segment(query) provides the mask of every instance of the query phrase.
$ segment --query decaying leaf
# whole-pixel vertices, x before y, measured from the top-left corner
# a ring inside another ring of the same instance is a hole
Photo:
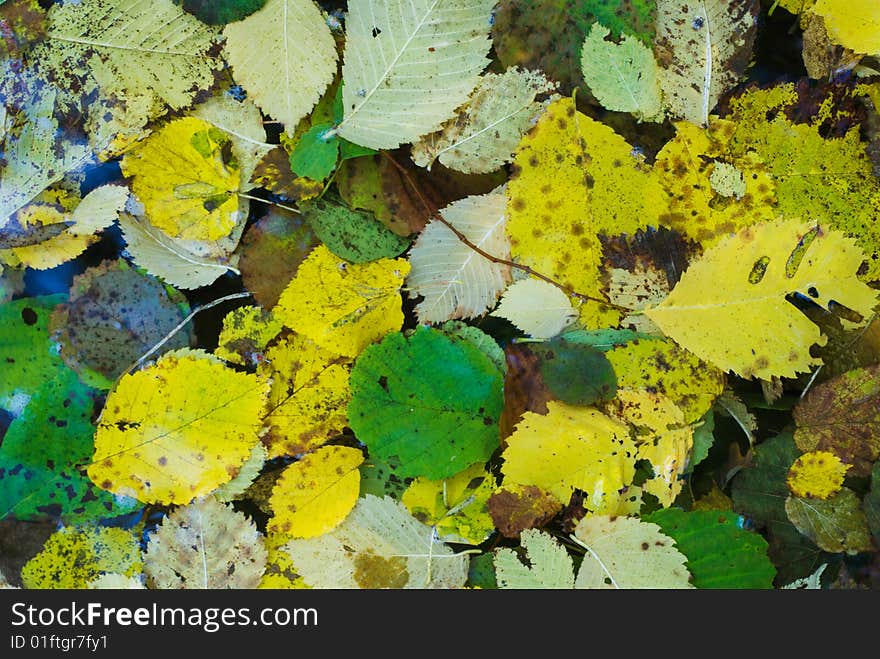
[[[518,538],[522,532],[528,529],[541,527],[561,511],[562,505],[553,495],[536,486],[507,485],[496,490],[487,501],[487,507],[495,526],[505,538]]]
[[[835,494],[824,499],[790,496],[785,500],[785,510],[790,520],[800,532],[808,537],[824,550],[833,553],[845,552],[852,554],[873,549],[870,532],[865,514],[861,507],[859,498],[851,489],[843,487]]]
[[[154,533],[150,535],[144,557],[144,568],[150,587],[161,589],[212,589],[257,588],[265,568],[267,555],[262,536],[250,519],[227,504],[222,504],[212,497],[206,497],[177,508],[164,518]]]

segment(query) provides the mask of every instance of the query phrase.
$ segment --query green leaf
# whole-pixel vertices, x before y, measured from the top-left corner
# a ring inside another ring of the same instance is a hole
[[[756,445],[754,451],[753,466],[747,466],[734,476],[731,491],[734,507],[736,511],[773,530],[780,526],[790,526],[785,510],[785,500],[790,493],[786,484],[786,479],[791,466],[800,454],[789,431]]]
[[[687,566],[692,575],[692,583],[698,588],[757,589],[772,588],[776,570],[767,555],[768,544],[758,533],[741,529],[736,516],[727,511],[700,511],[686,512],[673,507],[654,512],[645,520],[659,525],[664,533],[674,539],[677,547],[688,559]]]
[[[714,412],[710,409],[701,420],[702,424],[694,430],[693,439],[693,447],[689,464],[688,463],[687,473],[692,473],[695,467],[707,457],[710,449],[714,442]]]
[[[865,496],[862,503],[868,525],[876,543],[880,546],[880,462],[876,462],[874,466],[871,477],[871,488]]]
[[[506,372],[507,366],[504,351],[498,344],[494,338],[480,329],[458,320],[449,320],[438,328],[452,338],[467,341],[484,352],[495,364],[502,373]]]
[[[410,240],[392,233],[370,213],[351,209],[340,200],[330,197],[326,197],[314,201],[300,202],[299,206],[316,235],[335,255],[354,263],[361,263],[386,257],[391,258],[401,254],[410,245]]]
[[[334,135],[326,139],[325,134],[332,128],[332,124],[324,123],[313,126],[303,134],[290,156],[290,165],[292,170],[296,175],[320,181],[330,175],[335,167],[339,151],[339,141]]]
[[[421,325],[408,337],[398,333],[388,335],[379,343],[368,346],[355,362],[350,379],[352,399],[348,407],[350,426],[361,441],[367,445],[370,455],[383,461],[395,455],[400,459],[399,473],[403,476],[426,476],[432,479],[447,478],[476,462],[487,460],[499,444],[498,420],[503,406],[503,376],[491,359],[480,350],[467,342],[453,340],[441,332]]]
[[[31,395],[44,381],[52,379],[63,365],[55,347],[49,336],[48,325],[51,310],[65,299],[64,294],[20,299],[0,306],[0,407],[9,407],[11,403],[7,398],[17,391]]]
[[[845,487],[825,500],[821,499],[790,496],[786,499],[785,510],[795,527],[824,550],[831,553],[846,552],[852,554],[873,549],[866,517],[858,497],[852,490]]]
[[[561,334],[559,338],[571,343],[591,346],[603,352],[606,352],[616,347],[637,339],[646,338],[652,338],[648,335],[630,330],[602,329],[596,330],[574,330]]]
[[[76,374],[63,366],[59,366],[54,379],[47,381],[36,391],[21,415],[12,422],[0,446],[0,519],[10,515],[18,519],[29,520],[49,517],[62,519],[69,523],[96,519],[130,512],[141,504],[129,497],[117,497],[95,486],[82,469],[89,461],[94,450],[93,438],[95,429],[91,421],[96,393],[78,381]]]
[[[469,567],[468,580],[467,585],[472,588],[489,589],[497,589],[498,587],[494,564],[494,558],[493,554],[487,552],[471,559]]]
[[[540,370],[546,386],[557,399],[572,405],[590,405],[599,401],[607,401],[614,397],[617,389],[617,379],[613,368],[603,353],[590,346],[570,343],[559,339],[533,345],[531,350],[541,359]]]
[[[339,146],[340,160],[344,160],[369,155],[374,155],[378,153],[376,150],[353,143],[343,138],[339,138]]]
[[[264,6],[267,0],[183,0],[177,4],[182,4],[184,10],[200,19],[204,23],[211,25],[222,25],[241,20]]]

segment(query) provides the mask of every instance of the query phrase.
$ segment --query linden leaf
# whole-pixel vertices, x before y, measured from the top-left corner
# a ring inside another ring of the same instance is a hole
[[[849,476],[869,476],[872,464],[880,457],[880,364],[850,371],[813,387],[792,411],[797,426],[794,437],[797,446],[803,451],[825,451],[833,453],[845,464],[850,465]]]
[[[411,335],[389,334],[379,343],[368,347],[356,360],[351,377],[352,399],[348,407],[349,426],[377,459],[386,460],[396,455],[400,462],[397,471],[401,476],[425,476],[432,479],[448,478],[475,462],[485,462],[499,445],[498,422],[503,404],[502,373],[486,354],[466,340],[454,338],[431,328],[420,326]]]
[[[357,356],[367,345],[391,332],[398,331],[404,322],[399,290],[410,268],[409,263],[402,259],[383,259],[361,264],[352,264],[333,255],[325,245],[319,245],[299,267],[296,275],[282,293],[274,312],[283,324],[313,340],[320,346],[335,353],[352,357]]]
[[[861,500],[851,489],[843,487],[835,494],[826,499],[808,498],[789,496],[785,502],[785,511],[791,521],[799,531],[817,544],[821,549],[833,553],[845,552],[851,554],[874,550],[866,516],[861,507]]]
[[[668,340],[653,338],[639,338],[631,342],[613,348],[605,354],[617,374],[617,388],[627,390],[644,390],[664,395],[683,411],[685,423],[692,423],[704,415],[724,389],[724,374]]]
[[[234,371],[212,356],[198,351],[177,351],[164,354],[154,365],[123,377],[109,394],[95,435],[95,452],[88,476],[101,488],[149,503],[187,503],[231,480],[249,457],[258,437],[262,409],[265,402],[267,383],[254,375]]]
[[[686,512],[677,508],[666,508],[653,513],[643,520],[658,525],[663,533],[673,539],[678,550],[687,557],[686,567],[690,571],[694,587],[702,589],[762,589],[771,588],[776,571],[767,555],[768,543],[757,533],[745,530],[737,523],[736,515],[719,510]]]
[[[172,237],[197,240],[216,240],[228,235],[240,219],[238,193],[241,188],[238,165],[230,158],[224,156],[224,147],[230,143],[229,136],[206,121],[193,117],[184,117],[168,123],[125,154],[121,162],[122,173],[132,178],[132,190],[144,206],[151,223]]]
[[[556,401],[548,401],[546,416],[527,411],[508,440],[502,456],[504,461],[501,470],[504,476],[504,485],[535,485],[552,493],[560,503],[567,504],[576,489],[584,492],[584,504],[589,511],[598,514],[615,510],[621,498],[619,491],[630,484],[635,474],[635,445],[626,426],[593,408],[569,406]]]
[[[248,366],[256,366],[263,361],[268,344],[282,331],[282,324],[273,314],[257,306],[245,306],[230,311],[223,319],[223,324],[218,337],[218,345],[214,352],[217,357],[236,364]]]
[[[840,490],[843,484],[845,475],[849,466],[842,463],[837,456],[826,451],[810,451],[800,456],[790,468],[786,482],[792,494],[800,498],[807,498],[826,499]]]
[[[608,110],[633,113],[640,121],[662,121],[663,112],[657,66],[652,51],[638,39],[627,34],[617,43],[607,40],[610,30],[597,21],[592,26],[582,46],[580,63],[587,85],[602,105]]]
[[[421,323],[436,323],[455,318],[470,318],[480,315],[493,305],[510,280],[510,269],[507,265],[493,262],[476,252],[457,237],[453,230],[438,220],[432,218],[411,249],[409,260],[411,268],[406,284],[413,298],[420,295],[424,298],[415,308]],[[464,198],[441,210],[443,218],[478,248],[501,259],[509,259],[509,244],[504,231],[507,218],[505,211],[506,197],[501,189],[486,195]]]
[[[349,386],[350,358],[338,356],[318,346],[302,335],[294,334],[285,337],[269,349],[259,372],[272,382],[263,423],[270,429],[263,439],[269,450],[270,459],[285,455],[298,455],[312,450],[348,425],[346,407],[351,397]]]
[[[344,117],[337,130],[340,136],[352,142],[375,149],[392,149],[438,129],[466,99],[478,82],[479,73],[489,62],[486,56],[491,44],[488,35],[490,13],[496,0],[351,0],[346,18],[346,40],[342,73]]]
[[[86,384],[106,390],[143,354],[152,348],[174,330],[189,310],[185,298],[177,291],[164,287],[154,278],[140,274],[121,261],[105,261],[73,278],[68,302],[54,309],[51,325],[53,336],[61,344],[61,355],[67,365],[78,373]],[[192,336],[188,330],[174,333],[162,346],[161,352],[189,346]]]
[[[550,102],[559,97],[554,93],[545,101],[537,101],[536,96],[552,92],[557,85],[549,80],[539,71],[530,71],[513,67],[500,74],[486,73],[456,116],[448,121],[440,131],[425,136],[413,144],[411,155],[414,164],[430,169],[436,159],[449,168],[466,173],[486,173],[494,171],[512,159],[514,150],[524,134]]]
[[[159,589],[243,589],[256,588],[260,581],[266,564],[267,555],[262,536],[252,521],[229,505],[220,503],[211,496],[177,508],[163,519],[155,531],[149,536],[144,557],[144,568],[149,587]]]
[[[535,278],[529,278],[512,283],[505,292],[499,305],[490,315],[507,319],[523,332],[536,339],[547,339],[557,336],[577,319],[577,310],[572,306],[569,296],[557,286]]]
[[[708,125],[709,114],[716,106],[721,95],[736,85],[750,61],[757,32],[757,18],[761,4],[755,0],[657,0],[657,36],[655,42],[655,52],[661,67],[660,82],[667,106],[672,114],[702,126]]]
[[[574,587],[574,569],[573,562],[566,549],[549,534],[535,529],[527,529],[521,533],[521,546],[524,550],[528,565],[524,564],[513,550],[504,548],[497,549],[494,556],[494,564],[499,589],[570,589]]]
[[[536,125],[520,142],[514,160],[515,175],[507,186],[509,220],[506,228],[514,259],[576,292],[599,299],[603,297],[599,268],[603,255],[599,234],[634,233],[637,229],[656,224],[663,194],[654,174],[628,143],[610,128],[576,111],[573,100],[567,97],[551,104]],[[617,318],[616,313],[593,302],[585,302],[580,309],[580,319],[588,327],[606,326]]]
[[[575,589],[680,589],[695,588],[690,582],[691,576],[685,564],[687,559],[675,545],[675,541],[661,532],[661,528],[656,524],[629,517],[612,517],[603,515],[584,517],[575,528],[573,539],[587,549],[575,582]]]
[[[873,54],[880,53],[880,6],[871,0],[817,0],[812,9],[812,13],[823,17],[828,34],[832,41],[858,53]]]
[[[495,488],[495,480],[482,464],[477,463],[446,479],[432,480],[422,477],[415,479],[399,499],[415,517],[424,523],[432,525],[437,531],[439,538],[445,542],[478,545],[487,539],[495,527],[487,509],[487,502]]]
[[[459,588],[465,584],[468,570],[468,555],[454,554],[449,547],[435,539],[433,529],[416,520],[401,503],[389,497],[381,498],[371,495],[359,498],[353,510],[335,529],[317,538],[292,540],[282,547],[290,555],[294,568],[312,588],[372,589]]]
[[[360,450],[343,446],[326,446],[304,456],[287,467],[276,482],[269,502],[273,515],[268,524],[268,531],[283,533],[292,538],[309,538],[322,535],[330,531],[345,519],[354,506],[359,495],[360,483],[360,473],[358,469],[365,458]]]
[[[827,340],[812,322],[787,301],[786,296],[797,293],[832,311],[840,304],[853,312],[849,326],[863,325],[871,315],[879,295],[855,277],[863,256],[855,244],[837,231],[827,231],[796,220],[770,222],[744,229],[712,247],[686,271],[666,300],[645,313],[669,336],[701,358],[724,370],[749,378],[792,377],[821,362],[809,353],[812,344],[824,345]]]
[[[22,585],[28,589],[84,589],[94,580],[105,573],[120,573],[127,577],[139,575],[142,569],[140,550],[137,538],[129,531],[113,527],[78,528],[65,526],[50,536],[40,552],[26,563],[21,571]]]
[[[269,0],[263,8],[243,20],[227,25],[223,33],[226,38],[224,50],[236,80],[263,111],[283,124],[288,134],[292,134],[298,121],[310,111],[332,80],[337,68],[337,57],[335,40],[318,7],[310,0]]]

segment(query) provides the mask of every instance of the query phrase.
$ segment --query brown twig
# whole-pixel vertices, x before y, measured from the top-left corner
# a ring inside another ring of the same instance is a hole
[[[429,218],[437,220],[447,227],[457,238],[468,247],[491,262],[517,269],[527,274],[557,287],[569,296],[577,298],[583,301],[592,301],[630,313],[637,310],[612,303],[607,300],[580,293],[548,276],[536,271],[529,266],[496,256],[485,251],[471,241],[460,231],[443,217],[439,210],[430,203],[425,197],[406,169],[387,151],[380,152],[395,166],[427,212]]]

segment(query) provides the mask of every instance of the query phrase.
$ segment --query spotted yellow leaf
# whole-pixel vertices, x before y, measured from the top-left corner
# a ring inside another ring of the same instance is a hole
[[[256,375],[235,371],[204,351],[182,349],[166,353],[155,364],[121,378],[108,396],[95,436],[95,453],[87,474],[102,489],[134,497],[146,503],[183,504],[208,493],[235,477],[259,440],[260,422],[268,386],[267,382]]]
[[[184,117],[169,122],[126,153],[121,162],[122,173],[132,178],[132,190],[145,208],[149,221],[172,237],[199,240],[216,240],[229,234],[242,218],[239,207],[240,174],[237,162],[231,155],[231,141],[228,135],[209,122],[193,117]]]
[[[403,319],[399,290],[410,267],[406,260],[385,258],[361,264],[353,264],[332,254],[326,246],[320,244],[299,267],[296,275],[282,293],[273,311],[284,325],[309,338],[325,349],[339,355],[355,357],[369,344],[402,327]]]
[[[223,319],[223,324],[218,339],[218,345],[213,354],[227,361],[241,365],[254,366],[262,361],[268,343],[280,333],[282,325],[272,314],[257,306],[246,306],[232,310]]]
[[[811,451],[800,456],[790,467],[786,481],[790,491],[797,497],[805,497],[821,499],[826,499],[839,491],[843,484],[844,478],[850,466],[842,462],[839,457],[827,451]]]

